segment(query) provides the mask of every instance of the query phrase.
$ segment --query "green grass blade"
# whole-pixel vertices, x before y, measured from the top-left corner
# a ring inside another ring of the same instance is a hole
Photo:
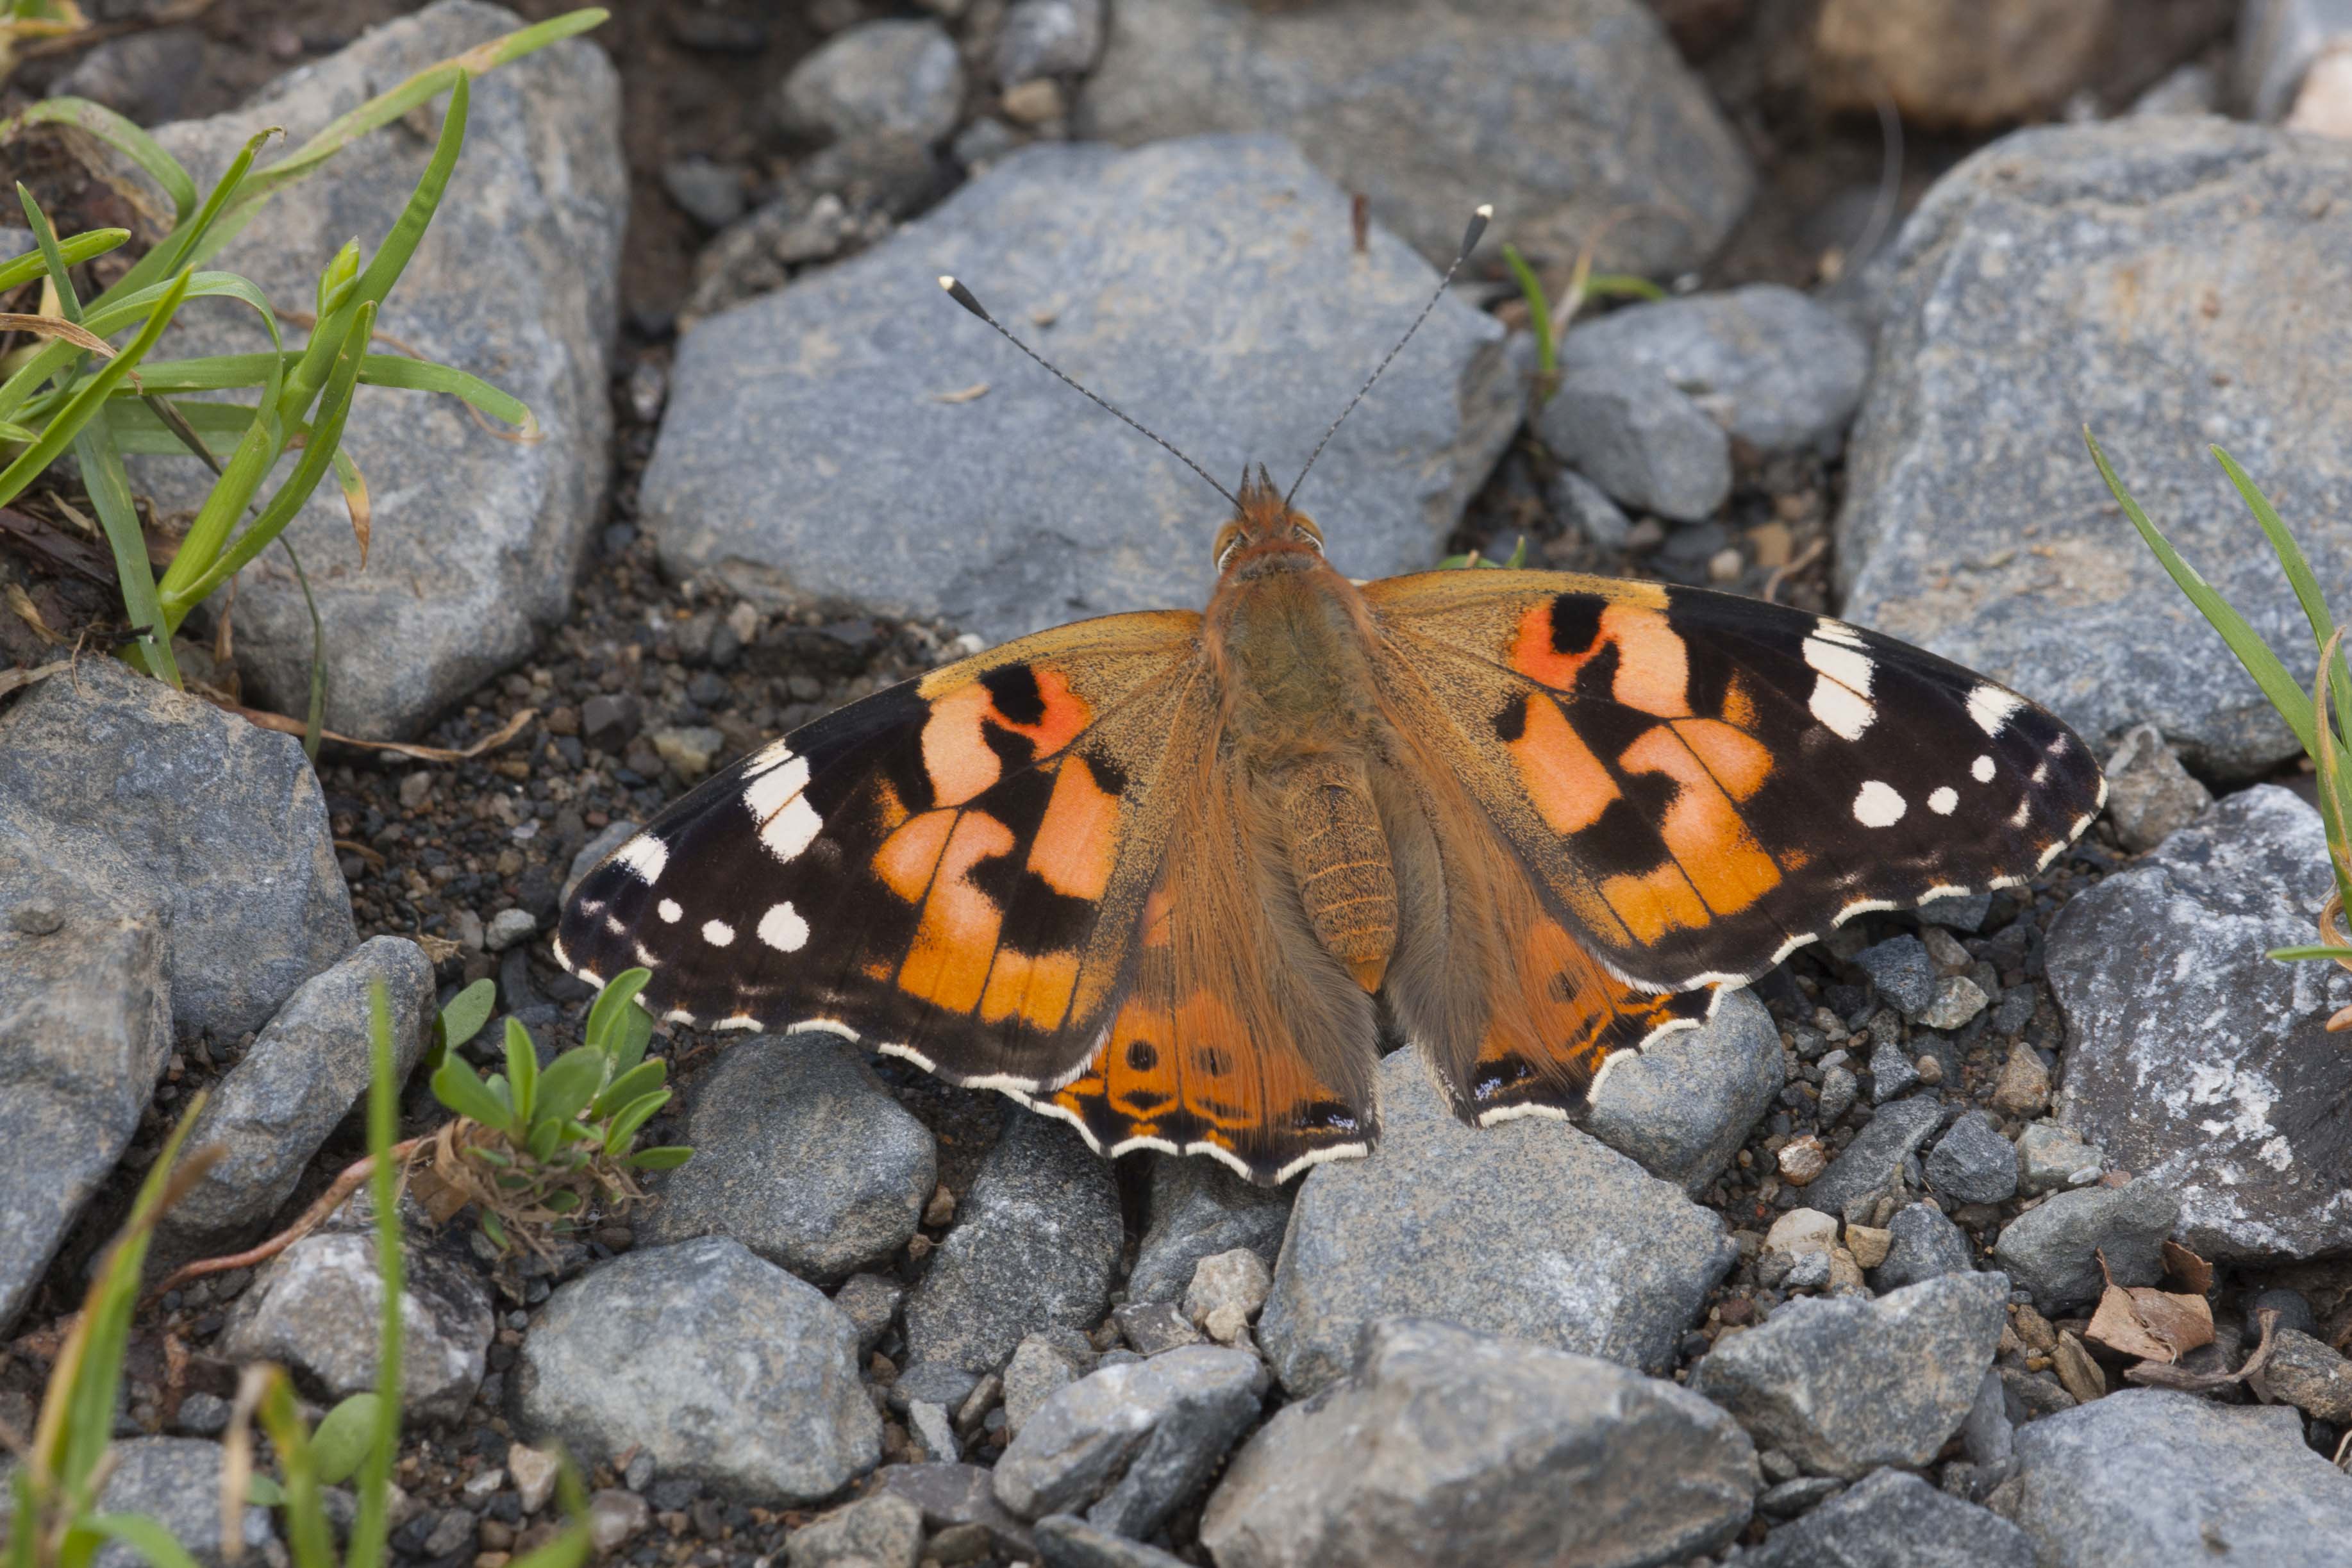
[[[115,1514],[92,1515],[84,1521],[87,1527],[107,1540],[128,1545],[154,1568],[198,1568],[196,1560],[159,1521],[141,1516]]]
[[[1586,278],[1582,291],[1584,298],[1604,297],[1638,299],[1653,303],[1667,298],[1666,291],[1649,279],[1632,274],[1594,273]]]
[[[0,472],[0,505],[14,500],[34,478],[54,462],[82,427],[102,407],[107,396],[119,385],[160,337],[184,296],[185,273],[168,292],[132,342],[88,379],[50,421],[41,438]]]
[[[1506,242],[1500,251],[1528,307],[1538,356],[1538,374],[1549,377],[1557,373],[1557,357],[1550,308],[1538,275],[1514,247]]]
[[[392,1150],[396,1136],[399,1087],[395,1074],[388,999],[379,982],[371,987],[372,1083],[367,1118],[382,1299],[375,1432],[359,1479],[359,1505],[347,1546],[352,1568],[376,1568],[385,1556],[388,1530],[388,1496],[399,1434],[402,1377],[402,1301],[404,1292],[404,1263],[397,1206],[400,1184]]]
[[[131,237],[127,229],[107,228],[88,231],[56,241],[67,266],[76,265],[117,248]],[[0,264],[0,291],[15,289],[41,276],[48,265],[44,255],[37,251]]]
[[[22,181],[15,187],[46,268],[59,301],[60,313],[65,321],[77,325],[83,324],[83,313],[59,246],[45,213]]]
[[[129,269],[100,299],[118,293],[128,293],[168,278],[179,268],[218,218],[237,188],[244,182],[260,148],[271,138],[283,132],[274,126],[250,137],[194,215],[175,225],[171,234]]]
[[[178,689],[183,683],[171,646],[170,626],[163,611],[128,476],[112,437],[109,413],[102,405],[77,434],[73,448],[91,504],[115,559],[119,584],[129,619],[139,633],[135,659],[149,673]]]
[[[331,1568],[333,1562],[331,1532],[321,1499],[313,1447],[284,1373],[272,1367],[268,1389],[259,1402],[257,1413],[276,1451],[278,1463],[290,1553],[296,1568]]]
[[[2210,447],[2272,545],[2312,629],[2315,646],[2325,646],[2336,626],[2323,593],[2303,552],[2266,497],[2229,453],[2216,445]],[[2340,673],[2334,684],[2335,705],[2340,710],[2352,710],[2352,681]]]
[[[254,283],[236,273],[215,270],[192,272],[186,293],[189,298],[231,298],[247,304],[260,315],[274,344],[282,347],[282,334],[268,297]],[[92,305],[89,313],[89,330],[107,337],[142,318],[171,286],[168,281],[120,294],[110,294],[102,305]]]
[[[240,440],[226,463],[220,465],[215,480],[158,587],[167,629],[174,630],[201,596],[188,597],[187,584],[212,574],[231,531],[281,454],[280,434],[272,415],[279,388],[274,375]],[[283,529],[291,510],[255,543],[255,554]],[[258,522],[247,531],[249,538],[263,526]],[[199,454],[211,461],[208,449]]]
[[[537,435],[535,418],[527,405],[498,387],[453,366],[396,355],[368,354],[361,367],[360,379],[365,384],[439,394],[457,397],[490,417],[522,427],[527,437]]]
[[[2274,960],[2288,961],[2306,961],[2326,960],[2352,961],[2352,949],[2330,945],[2311,945],[2281,948],[2268,951],[2267,956]]]
[[[42,121],[76,126],[121,153],[156,183],[174,205],[175,225],[185,222],[198,203],[194,184],[184,167],[150,135],[124,116],[90,100],[68,97],[45,100],[0,122],[0,146],[4,146],[29,124]]]
[[[2101,475],[2126,514],[2168,574],[2236,656],[2308,752],[2315,747],[2310,699],[2252,626],[2179,554],[2126,490],[2086,426],[2084,437]]]

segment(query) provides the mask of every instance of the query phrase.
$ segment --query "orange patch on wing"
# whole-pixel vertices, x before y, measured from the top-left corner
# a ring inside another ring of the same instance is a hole
[[[1669,860],[1639,874],[1622,874],[1606,879],[1601,885],[1601,895],[1638,942],[1654,942],[1671,931],[1701,927],[1710,919],[1707,908],[1679,866]]]
[[[1060,765],[1053,792],[1033,842],[1027,866],[1057,892],[1072,898],[1100,900],[1108,885],[1114,863],[1119,808],[1117,797],[1101,789],[1085,758],[1072,755]]]
[[[1613,605],[1601,616],[1601,639],[1616,643],[1620,656],[1612,690],[1617,701],[1664,719],[1688,716],[1688,657],[1682,637],[1672,628],[1662,611]]]
[[[1780,870],[1745,826],[1733,803],[1676,726],[1655,726],[1625,749],[1619,760],[1630,771],[1663,773],[1674,779],[1679,787],[1660,825],[1661,836],[1681,873],[1680,878],[1713,914],[1729,914],[1746,909],[1780,881]],[[1703,915],[1684,924],[1704,923]]]
[[[957,823],[940,854],[913,943],[898,974],[899,989],[952,1013],[969,1013],[982,1000],[1001,933],[1002,911],[993,900],[969,882],[966,875],[981,859],[1010,851],[1014,842],[1011,829],[989,816],[972,812]]]
[[[1057,951],[1032,956],[999,947],[979,1005],[982,1021],[992,1024],[1014,1017],[1042,1031],[1055,1028],[1064,1021],[1076,982],[1080,959],[1076,952]]]
[[[1553,645],[1553,602],[1548,599],[1530,606],[1522,616],[1506,659],[1511,668],[1555,689],[1566,690],[1573,686],[1578,671],[1599,650],[1606,637],[1597,637],[1590,648],[1567,652],[1559,651]]]
[[[1719,714],[1723,721],[1743,731],[1752,732],[1758,727],[1759,714],[1754,697],[1747,677],[1735,672],[1727,681]]]
[[[889,835],[872,860],[873,868],[885,884],[907,903],[920,902],[929,886],[955,820],[955,812],[942,810],[925,813],[906,822]]]
[[[994,712],[989,692],[976,682],[935,700],[920,736],[924,765],[938,806],[953,806],[968,801],[1000,780],[1002,762],[983,739],[982,725]]]
[[[1017,723],[990,705],[989,719],[1007,730],[1024,735],[1034,743],[1040,757],[1061,752],[1093,721],[1093,709],[1073,690],[1065,673],[1049,666],[1033,665],[1031,668],[1042,700],[1043,714],[1034,723]]]
[[[1769,778],[1774,764],[1769,749],[1748,734],[1722,721],[1699,719],[1676,724],[1675,732],[1703,763],[1714,781],[1735,800],[1744,801],[1751,797]]]
[[[1496,1084],[1496,1102],[1506,1103],[1529,1097],[1502,1091],[1532,1079],[1557,1092],[1563,1079],[1579,1089],[1589,1083],[1612,1048],[1637,1042],[1663,1016],[1673,999],[1639,993],[1606,972],[1562,926],[1547,919],[1535,925],[1517,950],[1506,996],[1499,998],[1479,1049],[1480,1070],[1473,1079]]]
[[[1529,693],[1525,704],[1525,722],[1519,738],[1507,743],[1527,795],[1548,826],[1559,834],[1575,833],[1591,826],[1620,794],[1610,773],[1553,701],[1540,694]]]

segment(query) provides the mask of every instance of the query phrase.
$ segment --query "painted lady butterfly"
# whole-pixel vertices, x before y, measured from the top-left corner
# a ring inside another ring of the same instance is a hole
[[[1377,1139],[1376,1039],[1382,1015],[1423,1051],[1460,1116],[1478,1123],[1578,1110],[1616,1056],[1705,1020],[1720,996],[1854,915],[2025,880],[2089,826],[2105,785],[2085,745],[2048,711],[1934,655],[1836,620],[1720,593],[1532,570],[1436,571],[1355,584],[1326,563],[1322,534],[1258,470],[1214,543],[1220,580],[1205,611],[1112,615],[1021,638],[848,705],[743,759],[681,799],[584,878],[563,918],[555,956],[592,984],[635,964],[652,971],[640,1000],[662,1019],[715,1029],[825,1029],[1073,1122],[1097,1150],[1202,1152],[1268,1184],[1321,1160],[1366,1153]]]

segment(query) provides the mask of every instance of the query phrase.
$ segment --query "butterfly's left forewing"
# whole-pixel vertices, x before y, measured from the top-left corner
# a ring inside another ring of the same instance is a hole
[[[1040,1092],[1054,1089],[1084,1068],[1126,977],[1176,803],[1158,785],[1201,666],[1197,615],[1160,612],[1105,617],[1024,638],[857,701],[743,759],[675,805],[583,878],[564,915],[556,953],[572,970],[599,983],[635,964],[652,972],[642,999],[656,1016],[717,1028],[826,1027],[912,1058],[952,1081]]]

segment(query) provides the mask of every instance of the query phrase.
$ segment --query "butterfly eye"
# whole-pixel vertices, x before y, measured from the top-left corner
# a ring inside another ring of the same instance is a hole
[[[1214,546],[1214,569],[1222,573],[1232,556],[1243,542],[1243,531],[1237,526],[1228,523],[1220,532]]]

